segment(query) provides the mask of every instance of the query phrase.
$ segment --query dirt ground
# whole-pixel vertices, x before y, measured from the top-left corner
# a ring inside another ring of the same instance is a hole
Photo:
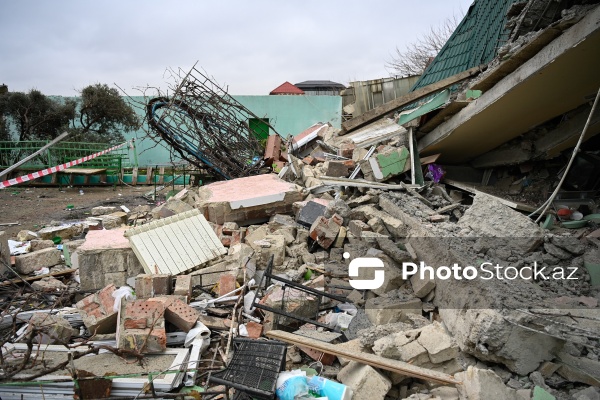
[[[154,190],[154,186],[123,186],[111,187],[42,187],[16,186],[0,190],[0,231],[5,231],[8,238],[13,237],[21,230],[38,230],[54,221],[65,222],[83,220],[91,215],[91,208],[98,206],[113,206],[117,207],[124,205],[132,210],[139,205],[149,205],[154,206],[159,201],[165,201],[165,195],[174,188],[170,186],[158,193],[157,201],[148,200],[142,195]],[[15,226],[7,226],[2,224],[20,222]],[[175,190],[181,190],[184,186],[175,186]],[[67,205],[73,205],[73,210],[67,210]],[[81,189],[84,194],[79,194]]]

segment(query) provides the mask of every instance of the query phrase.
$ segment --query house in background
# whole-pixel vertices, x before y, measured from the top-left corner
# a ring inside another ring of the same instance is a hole
[[[282,84],[270,92],[269,95],[303,95],[306,93],[305,92],[296,86],[287,81]]]
[[[311,81],[303,81],[294,85],[304,91],[306,95],[324,95],[335,96],[340,95],[342,90],[346,89],[346,87],[339,83],[327,80],[315,80]]]

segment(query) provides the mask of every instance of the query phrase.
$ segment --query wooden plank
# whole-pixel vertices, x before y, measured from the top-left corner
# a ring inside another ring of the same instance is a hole
[[[29,282],[39,280],[46,277],[51,277],[65,275],[77,271],[76,267],[75,269],[67,269],[47,274],[35,276],[19,278],[1,282],[0,287],[7,286],[14,284],[23,283],[21,282],[25,281]]]
[[[479,194],[484,194],[493,197],[502,203],[513,209],[521,211],[529,212],[531,213],[537,209],[524,203],[511,201],[498,196],[493,195],[480,190],[476,186],[448,179],[444,179],[444,183],[446,183],[457,188],[461,189],[476,195]]]
[[[425,157],[424,157],[420,159],[421,165],[425,165],[435,163],[437,160],[441,155],[441,153],[440,153],[429,156]]]
[[[450,375],[412,365],[398,360],[386,358],[373,354],[348,350],[328,343],[313,339],[278,330],[271,330],[266,335],[271,338],[299,346],[307,347],[327,354],[331,354],[374,367],[404,375],[435,382],[446,384],[460,384],[462,383]]]
[[[138,167],[134,167],[132,173],[132,185],[135,186],[137,185],[138,175]]]
[[[424,87],[393,100],[366,112],[359,116],[351,119],[342,124],[342,128],[345,132],[349,132],[375,120],[402,107],[438,91],[446,88],[452,85],[472,77],[482,71],[482,66],[477,66]]]

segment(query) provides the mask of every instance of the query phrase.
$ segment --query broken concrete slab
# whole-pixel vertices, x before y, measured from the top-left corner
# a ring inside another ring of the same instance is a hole
[[[15,268],[17,272],[23,275],[28,275],[41,268],[50,267],[61,263],[61,252],[54,248],[48,248],[21,255],[15,257]]]
[[[214,183],[201,187],[198,192],[198,199],[196,206],[210,222],[221,224],[228,222],[236,222],[242,225],[248,225],[252,223],[267,221],[274,214],[285,214],[291,212],[293,203],[303,199],[301,188],[296,185],[283,181],[273,174],[264,174]]]
[[[67,289],[67,285],[57,279],[53,277],[46,277],[34,282],[31,285],[33,289],[48,293],[53,292],[61,291]]]
[[[439,322],[435,321],[431,324],[426,326],[420,330],[420,334],[417,340],[427,351],[431,362],[436,364],[451,360],[457,357],[459,352],[458,346],[451,336],[446,331],[442,325]]]
[[[406,320],[406,314],[411,313],[420,315],[422,311],[422,303],[420,299],[412,299],[406,300],[378,297],[366,301],[365,308],[365,312],[370,321],[375,325],[379,325],[404,321]]]
[[[462,385],[456,385],[461,399],[478,400],[496,399],[501,400],[517,400],[516,391],[504,385],[500,377],[490,370],[485,370],[469,366],[465,372],[461,372],[455,375],[456,379],[462,381]]]
[[[52,240],[31,240],[30,243],[30,249],[32,252],[44,249],[51,248],[56,246]]]
[[[528,217],[506,206],[493,197],[482,194],[477,194],[474,199],[472,205],[465,213],[456,225],[462,228],[469,227],[479,235],[484,237],[499,238],[510,238],[507,244],[519,251],[529,252],[532,251],[542,243],[543,237],[543,230]]]
[[[91,210],[91,215],[94,216],[98,216],[110,214],[116,211],[117,211],[117,207],[111,206],[96,206],[98,207],[93,207]]]
[[[75,251],[78,258],[81,290],[97,290],[112,283],[119,287],[125,285],[128,278],[135,276],[144,272],[143,268],[133,251],[129,242],[124,236],[125,227],[113,230],[105,230],[91,231],[87,234],[85,243]]]
[[[55,237],[59,237],[64,240],[65,239],[69,239],[75,236],[78,236],[82,234],[84,230],[84,224],[64,224],[66,225],[55,226],[51,226],[44,228],[37,232],[40,239],[45,240],[51,240]]]
[[[67,345],[69,342],[72,336],[76,334],[76,330],[72,328],[68,321],[64,318],[60,316],[47,313],[35,313],[29,320],[29,324],[26,331],[26,335],[34,335],[33,343],[58,344]]]
[[[174,197],[170,197],[166,202],[155,208],[151,212],[153,218],[156,219],[164,218],[168,217],[188,211],[192,210],[193,208],[190,204]]]

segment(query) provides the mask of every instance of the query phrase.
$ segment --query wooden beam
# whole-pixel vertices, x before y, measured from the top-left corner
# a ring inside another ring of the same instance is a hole
[[[7,286],[14,284],[23,283],[23,281],[29,282],[39,280],[46,277],[51,277],[65,275],[77,271],[77,268],[67,269],[47,274],[40,275],[20,278],[0,282],[0,287]]]
[[[408,376],[444,384],[460,384],[462,383],[450,375],[412,365],[398,360],[386,358],[373,354],[348,350],[328,343],[279,330],[272,330],[266,334],[268,337],[299,346],[307,347],[317,351],[341,357],[377,368]]]
[[[462,72],[421,88],[393,100],[366,112],[359,116],[351,119],[342,124],[342,128],[345,132],[349,132],[367,124],[381,117],[402,107],[420,99],[445,88],[474,76],[482,71],[482,66],[478,66]]]
[[[483,194],[492,197],[511,208],[516,210],[528,212],[532,212],[536,210],[536,208],[524,203],[511,201],[504,198],[487,193],[481,190],[476,186],[448,179],[444,179],[443,182],[447,184],[476,195],[479,194]]]

